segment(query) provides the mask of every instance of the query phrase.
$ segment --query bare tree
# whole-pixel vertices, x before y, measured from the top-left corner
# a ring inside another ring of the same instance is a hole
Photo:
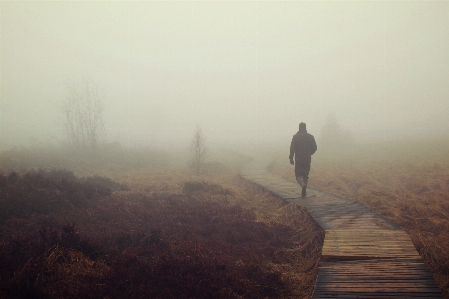
[[[205,138],[200,127],[197,127],[194,134],[192,139],[191,144],[192,157],[191,166],[195,171],[198,176],[201,173],[207,153],[207,149],[205,145]]]
[[[102,117],[103,109],[102,102],[102,98],[98,90],[97,86],[84,79],[81,83],[73,83],[67,85],[67,95],[60,106],[64,119],[64,125],[65,133],[71,146],[77,151],[85,149],[95,149],[100,139],[105,136],[105,129]]]

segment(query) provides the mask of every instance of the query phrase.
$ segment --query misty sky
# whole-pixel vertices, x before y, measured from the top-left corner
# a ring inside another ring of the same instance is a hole
[[[99,87],[104,97],[104,117],[108,140],[129,144],[151,145],[189,140],[198,124],[211,143],[229,140],[284,140],[288,143],[302,120],[307,123],[309,132],[317,137],[328,116],[333,114],[344,129],[357,137],[362,135],[391,136],[449,136],[449,1],[392,1],[282,2],[278,1],[188,2],[108,2],[2,1],[1,6],[1,65],[0,140],[3,146],[30,142],[63,140],[62,119],[57,107],[67,93],[67,84],[85,78]]]

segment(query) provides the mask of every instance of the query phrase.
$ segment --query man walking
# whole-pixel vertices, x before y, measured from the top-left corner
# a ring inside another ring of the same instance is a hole
[[[317,146],[313,135],[307,133],[306,126],[302,121],[299,125],[299,130],[293,137],[291,142],[289,159],[291,164],[295,166],[295,173],[296,179],[299,184],[302,188],[302,197],[306,197],[306,192],[310,169],[311,163],[311,156],[317,151]],[[293,160],[293,155],[295,158],[295,163]]]

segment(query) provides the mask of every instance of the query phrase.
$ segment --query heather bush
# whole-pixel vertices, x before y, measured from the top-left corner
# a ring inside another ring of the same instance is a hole
[[[184,183],[183,190],[186,194],[192,194],[200,192],[205,192],[222,195],[232,195],[233,193],[231,190],[224,188],[220,185],[207,182],[203,181],[190,181]]]
[[[70,169],[80,173],[91,173],[99,169],[129,170],[165,167],[169,166],[173,158],[165,151],[148,148],[123,148],[118,142],[100,145],[94,150],[86,149],[88,150],[75,151],[65,146],[52,146],[16,147],[6,150],[0,152],[0,169],[7,171],[18,171],[22,172],[28,169]]]
[[[317,258],[320,235],[312,232],[310,236],[301,235],[295,222],[261,221],[255,210],[241,206],[240,188],[246,189],[253,203],[260,190],[243,184],[234,188],[209,181],[180,181],[178,190],[156,187],[148,191],[136,192],[107,178],[96,176],[78,178],[71,171],[60,170],[48,171],[38,170],[20,174],[0,175],[1,197],[0,203],[7,212],[2,215],[0,235],[0,298],[229,298],[279,298],[298,297],[300,287],[311,292],[314,279],[293,278],[291,273],[301,271],[303,256]],[[281,204],[264,192],[261,201],[278,209]],[[281,212],[286,217],[304,217],[300,210],[290,208]],[[306,269],[314,269],[314,263],[306,262]],[[306,283],[305,287],[297,286]],[[152,185],[157,183],[148,181]]]
[[[96,176],[81,178],[77,178],[72,172],[64,170],[54,170],[50,171],[38,170],[31,170],[22,175],[12,171],[9,175],[0,174],[0,224],[12,217],[28,218],[33,214],[46,214],[91,204],[93,199],[98,197],[110,195],[115,190],[128,190],[127,186],[115,182],[108,178]]]
[[[32,296],[44,298],[62,298],[54,295],[59,294],[65,298],[75,298],[79,296],[94,298],[93,294],[115,298],[262,298],[276,298],[288,295],[290,291],[280,272],[265,265],[279,248],[283,246],[292,247],[295,231],[281,225],[269,225],[256,221],[253,213],[233,205],[229,206],[197,199],[178,200],[177,210],[171,213],[174,197],[167,197],[167,204],[149,212],[151,216],[163,218],[163,222],[159,223],[160,229],[155,229],[147,233],[131,233],[115,236],[107,247],[92,242],[78,233],[74,224],[64,225],[59,232],[54,230],[43,228],[36,234],[31,234],[3,244],[1,255],[3,289],[14,298],[25,298]],[[62,282],[68,280],[70,276],[70,285],[76,289],[64,287],[65,293],[61,289]],[[84,267],[100,263],[100,270],[93,267],[88,272]],[[80,269],[74,257],[84,260],[84,266]],[[97,283],[103,286],[100,294],[96,289]],[[286,233],[290,236],[282,239],[277,238]],[[177,226],[182,221],[182,227]]]

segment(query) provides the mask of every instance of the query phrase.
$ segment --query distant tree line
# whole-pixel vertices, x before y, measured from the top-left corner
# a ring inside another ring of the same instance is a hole
[[[326,121],[321,131],[321,135],[319,141],[320,148],[329,151],[344,150],[351,146],[354,142],[353,138],[349,132],[343,130],[334,114],[328,116]]]

